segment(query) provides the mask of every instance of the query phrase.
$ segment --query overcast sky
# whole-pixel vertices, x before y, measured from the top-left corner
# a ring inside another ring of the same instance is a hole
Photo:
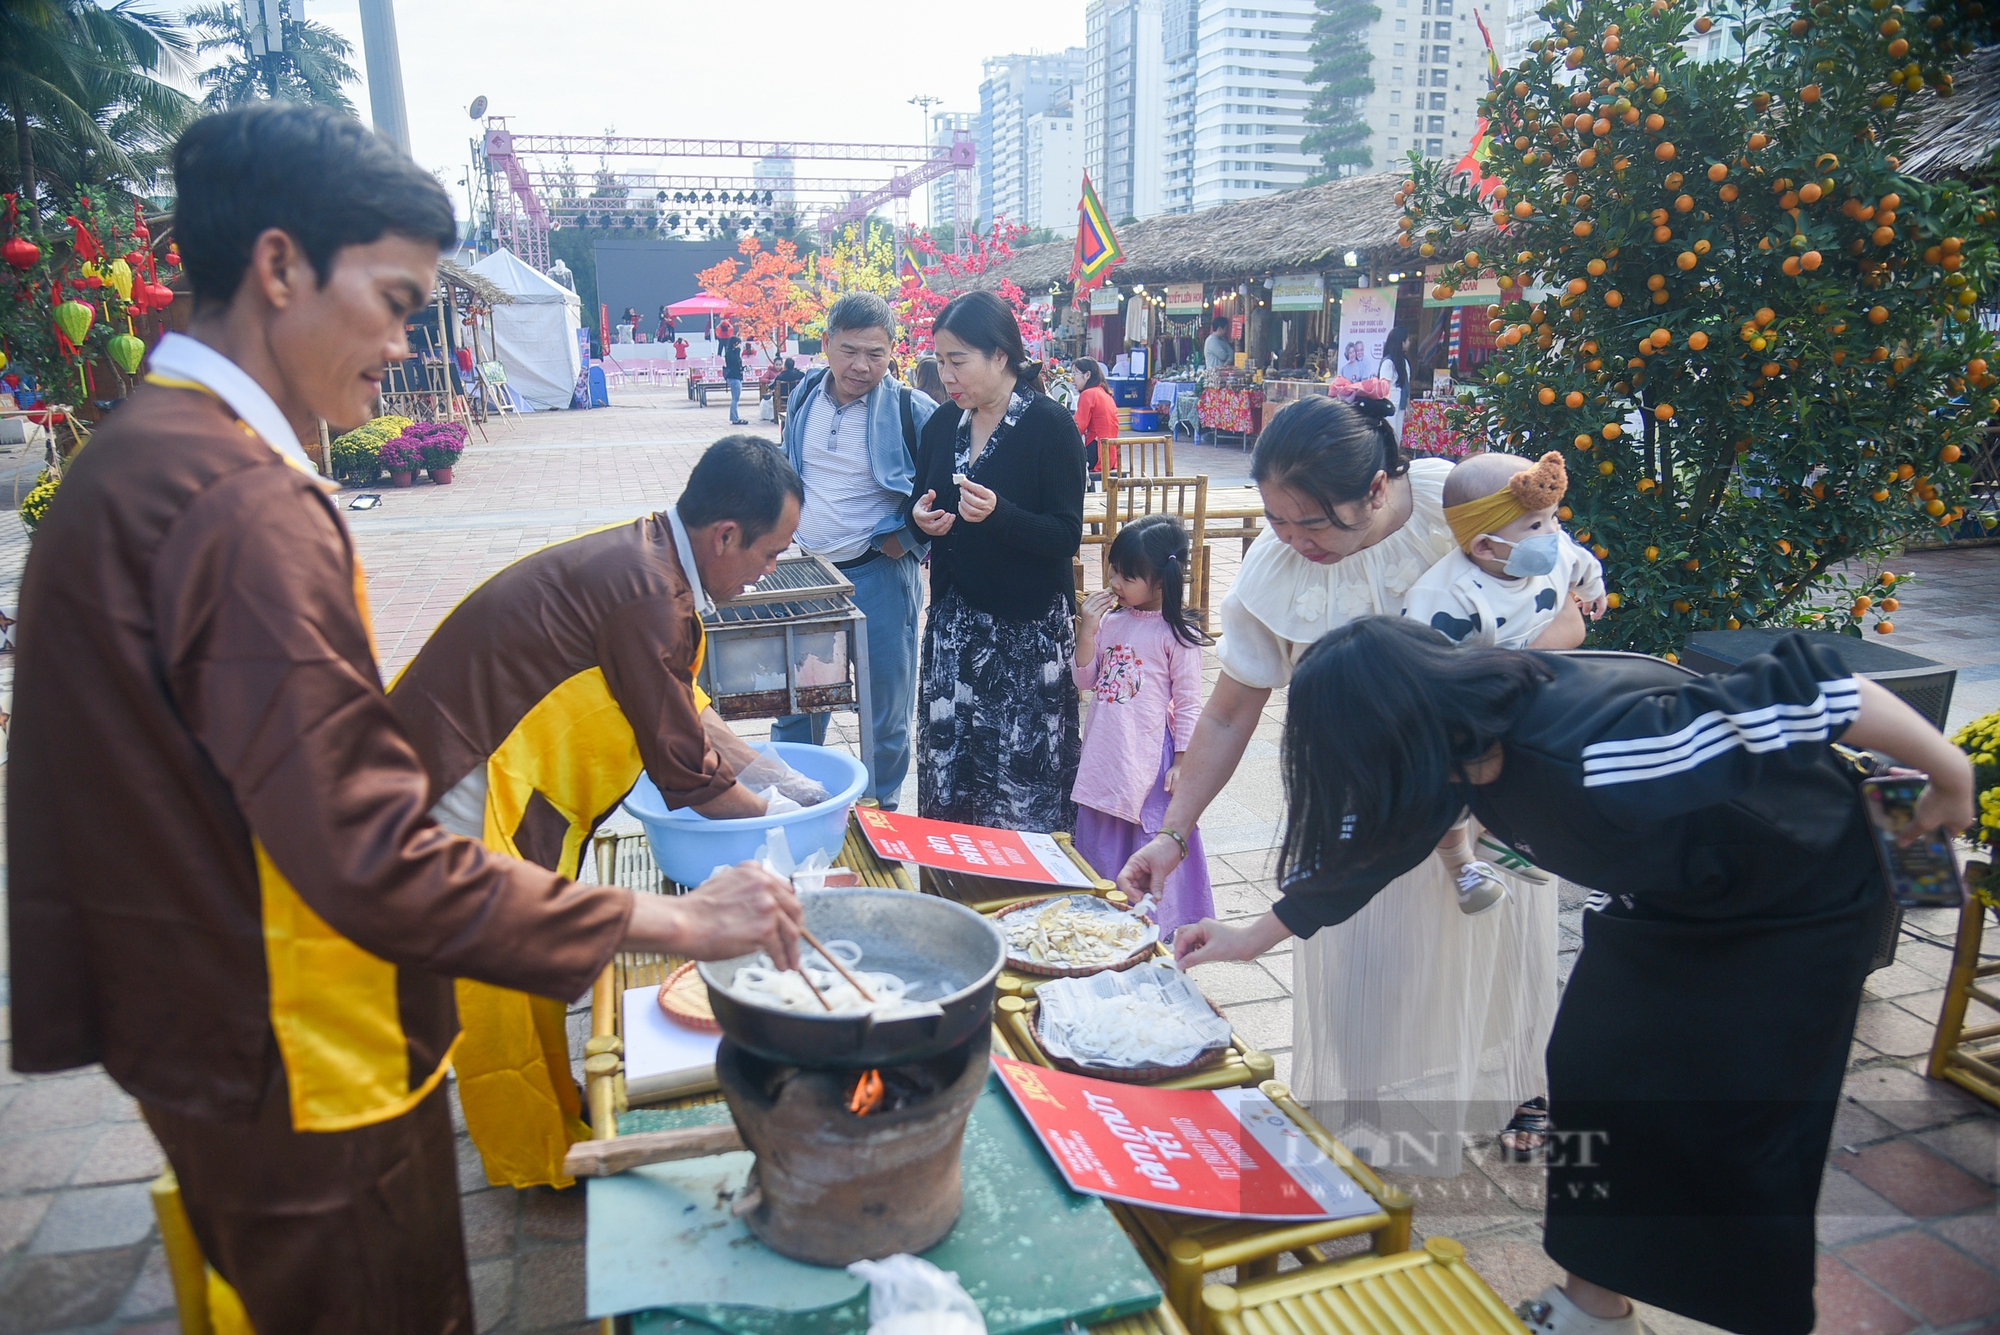
[[[396,0],[404,88],[415,156],[424,166],[438,170],[464,210],[462,185],[477,127],[466,115],[470,102],[482,94],[516,133],[617,134],[907,143],[919,141],[922,120],[910,97],[926,93],[944,99],[935,110],[976,111],[981,59],[1014,51],[1055,51],[1082,43],[1084,0],[1008,0],[988,6],[884,0],[873,3],[818,4],[795,0],[482,0],[476,4]],[[357,0],[305,0],[305,16],[339,30],[356,45],[355,68],[365,74]],[[749,164],[713,160],[674,167],[684,173],[749,175]],[[348,91],[365,119],[370,108],[365,83]],[[874,174],[861,164],[838,164],[830,174]]]

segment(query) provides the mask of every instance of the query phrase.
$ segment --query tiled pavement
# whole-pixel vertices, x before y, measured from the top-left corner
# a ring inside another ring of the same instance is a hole
[[[2000,1326],[1999,1117],[1968,1098],[1916,1075],[1938,1007],[1952,928],[1946,914],[1912,914],[1897,963],[1871,977],[1822,1198],[1821,1331],[1872,1335],[1964,1335]],[[450,488],[383,489],[381,509],[349,516],[365,563],[385,671],[400,668],[465,590],[525,551],[670,501],[703,446],[726,430],[723,410],[699,410],[668,391],[622,390],[614,409],[535,416],[488,428],[490,440],[473,442]],[[97,1069],[28,1079],[12,1075],[0,1053],[0,1332],[173,1330],[171,1300],[145,1187],[159,1169],[159,1154],[130,1100]],[[459,1146],[469,1256],[480,1330],[509,1335],[578,1329],[582,1310],[582,1194],[489,1188],[463,1135]],[[1893,644],[1961,667],[1953,722],[2000,705],[2000,548],[1911,554],[1895,564],[1920,576],[1904,590]],[[1457,1178],[1402,1180],[1418,1197],[1417,1227],[1466,1240],[1478,1267],[1510,1301],[1536,1293],[1553,1275],[1538,1242],[1540,1176],[1536,1169],[1497,1163],[1484,1143],[1469,1149]],[[1285,702],[1274,697],[1242,767],[1204,822],[1219,912],[1228,917],[1260,914],[1273,899],[1269,858],[1283,799],[1275,761]],[[1290,1070],[1292,956],[1283,950],[1257,962],[1206,967],[1201,981],[1245,1035],[1276,1053],[1281,1076]],[[14,513],[0,510],[0,607],[10,607],[27,543]],[[1248,475],[1242,451],[1179,446],[1180,472],[1207,471],[1220,485]],[[1574,959],[1579,902],[1566,894],[1562,919],[1563,976]],[[1233,581],[1241,557],[1234,541],[1215,550],[1215,595]],[[1646,1312],[1655,1335],[1707,1329],[1667,1313]],[[12,662],[0,654],[0,707],[8,708]]]

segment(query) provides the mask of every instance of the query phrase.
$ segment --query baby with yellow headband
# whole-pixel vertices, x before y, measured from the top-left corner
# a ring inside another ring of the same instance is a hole
[[[1574,644],[1542,643],[1541,639],[1573,596],[1593,621],[1604,614],[1606,603],[1601,564],[1563,531],[1557,513],[1568,483],[1561,455],[1551,452],[1536,461],[1497,452],[1473,455],[1460,462],[1445,479],[1444,512],[1458,545],[1419,579],[1406,596],[1404,612],[1458,642],[1510,648],[1574,648]]]
[[[1580,637],[1547,636],[1572,596],[1593,620],[1603,615],[1606,606],[1601,564],[1562,531],[1557,513],[1568,484],[1561,456],[1551,451],[1538,461],[1500,453],[1475,454],[1460,462],[1445,479],[1444,512],[1458,545],[1415,583],[1405,596],[1404,614],[1438,630],[1453,641],[1511,648],[1574,649]],[[1469,915],[1494,907],[1506,897],[1506,886],[1488,863],[1473,860],[1468,817],[1452,827],[1437,849],[1457,886],[1459,907]]]

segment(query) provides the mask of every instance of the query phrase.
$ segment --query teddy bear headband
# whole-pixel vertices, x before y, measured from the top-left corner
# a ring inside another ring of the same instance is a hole
[[[1548,509],[1560,503],[1567,490],[1567,474],[1561,455],[1550,451],[1531,467],[1513,475],[1502,489],[1488,496],[1444,509],[1444,514],[1461,549],[1466,551],[1478,536],[1495,532],[1525,515]]]

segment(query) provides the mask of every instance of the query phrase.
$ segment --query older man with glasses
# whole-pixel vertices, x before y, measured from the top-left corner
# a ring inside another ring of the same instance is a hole
[[[917,627],[922,598],[919,564],[926,540],[909,518],[917,436],[938,404],[888,374],[897,328],[889,304],[877,294],[858,292],[841,296],[828,313],[824,349],[829,367],[806,378],[789,403],[782,443],[806,490],[796,542],[806,550],[827,559],[855,585],[854,601],[866,616],[874,742],[874,795],[885,809],[894,809],[909,766],[917,655]],[[771,730],[775,740],[824,743],[827,714],[812,714],[781,719]]]

